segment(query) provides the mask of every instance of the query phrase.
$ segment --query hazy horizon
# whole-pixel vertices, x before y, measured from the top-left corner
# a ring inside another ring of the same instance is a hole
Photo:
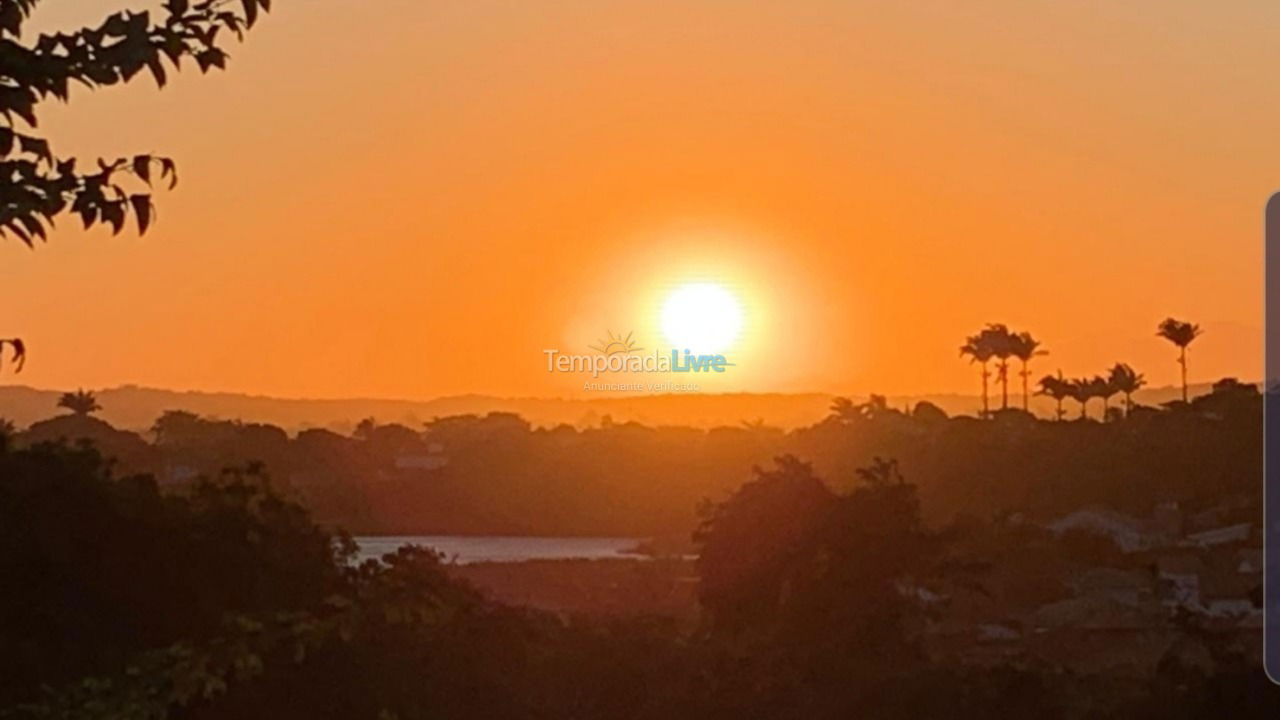
[[[164,411],[185,410],[208,418],[275,424],[292,432],[317,426],[349,433],[360,420],[370,416],[381,422],[417,425],[437,417],[494,412],[515,412],[537,427],[567,424],[583,427],[596,425],[607,415],[616,422],[707,428],[758,422],[788,430],[815,424],[830,414],[831,402],[837,395],[826,393],[722,393],[617,395],[600,393],[587,397],[508,397],[479,393],[423,398],[364,398],[354,397],[304,398],[249,394],[226,391],[210,392],[129,385],[106,388],[85,388],[95,393],[102,407],[98,415],[119,428],[146,431]],[[0,386],[0,416],[23,427],[64,412],[56,404],[60,394],[73,388],[38,388],[15,384]],[[982,408],[980,395],[960,393],[927,393],[887,396],[890,406],[899,409],[923,401],[932,402],[949,414],[977,416]],[[1179,398],[1179,386],[1142,387],[1133,397],[1138,404],[1157,405]],[[1030,410],[1042,418],[1053,418],[1054,402],[1038,394],[1030,399]],[[1209,392],[1211,383],[1192,383],[1188,389],[1193,397]],[[1021,395],[1011,393],[1010,407],[1021,407]],[[865,401],[872,393],[846,395],[857,402]],[[1075,414],[1073,402],[1068,417]]]

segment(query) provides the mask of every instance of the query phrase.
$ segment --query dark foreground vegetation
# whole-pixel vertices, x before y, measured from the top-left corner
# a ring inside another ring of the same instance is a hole
[[[619,470],[662,463],[660,439],[680,438],[707,453],[712,436],[736,463],[755,452],[789,448],[718,502],[703,504],[696,532],[699,618],[693,625],[642,615],[575,617],[500,604],[461,581],[434,554],[412,549],[353,567],[351,541],[312,522],[307,511],[251,467],[163,488],[153,477],[111,471],[94,449],[12,440],[0,453],[0,648],[0,716],[18,718],[781,718],[1038,717],[1190,718],[1275,716],[1280,699],[1258,667],[1257,568],[1246,567],[1256,548],[1260,399],[1251,387],[1228,383],[1190,405],[1135,413],[1111,423],[1037,421],[1016,411],[984,421],[940,417],[924,407],[906,415],[878,404],[838,406],[828,422],[787,436],[752,427],[701,434],[623,426],[570,434],[531,430],[508,418],[454,420],[460,438],[487,428],[490,462],[509,470],[549,452],[554,437],[592,447]],[[927,521],[916,475],[931,477],[931,494],[960,511],[945,521]],[[1219,559],[1229,560],[1231,592],[1218,592],[1210,582]],[[1179,593],[1178,578],[1199,572],[1199,594]],[[362,437],[343,442],[377,444],[385,435],[367,425]],[[656,474],[653,483],[670,490],[678,483]],[[450,458],[467,456],[455,440]]]

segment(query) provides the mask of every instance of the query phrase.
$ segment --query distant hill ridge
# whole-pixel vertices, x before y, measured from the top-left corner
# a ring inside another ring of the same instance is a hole
[[[346,432],[364,417],[416,426],[437,417],[498,411],[518,413],[535,425],[548,426],[564,423],[580,426],[597,425],[607,415],[615,422],[634,421],[649,425],[677,425],[709,427],[760,421],[772,426],[790,428],[813,424],[827,415],[833,395],[821,393],[744,393],[628,396],[589,398],[506,398],[475,394],[449,396],[428,400],[367,399],[315,399],[281,398],[230,392],[179,391],[130,385],[94,390],[103,409],[98,415],[119,429],[146,430],[166,410],[184,410],[204,416],[274,424],[292,432],[310,427],[324,427]],[[0,387],[0,416],[22,427],[60,413],[55,404],[63,391],[13,385]],[[901,409],[921,401],[930,401],[950,414],[974,414],[982,403],[977,395],[937,394],[913,396],[888,396],[890,406]],[[1155,405],[1179,398],[1178,387],[1146,388],[1134,396],[1137,403]],[[1053,404],[1047,398],[1034,397],[1031,410],[1045,417],[1052,416]],[[1211,382],[1191,386],[1193,396],[1210,391]],[[1074,416],[1077,406],[1068,400],[1068,416]],[[1010,398],[1010,406],[1020,406],[1020,396]],[[867,396],[852,396],[856,400],[865,400]]]

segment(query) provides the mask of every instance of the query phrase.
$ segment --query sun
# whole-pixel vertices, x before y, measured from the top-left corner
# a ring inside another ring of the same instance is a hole
[[[693,283],[680,286],[671,292],[663,303],[660,320],[663,334],[676,350],[688,350],[695,354],[721,353],[732,347],[742,329],[744,317],[741,304],[731,292],[722,286],[711,283]]]

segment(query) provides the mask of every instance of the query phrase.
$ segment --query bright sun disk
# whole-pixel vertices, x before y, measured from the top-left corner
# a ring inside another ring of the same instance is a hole
[[[743,323],[743,314],[741,305],[735,296],[722,286],[711,283],[695,283],[681,286],[673,291],[664,301],[661,312],[661,328],[667,340],[677,350],[688,350],[695,354],[721,353],[731,347],[741,331]]]

